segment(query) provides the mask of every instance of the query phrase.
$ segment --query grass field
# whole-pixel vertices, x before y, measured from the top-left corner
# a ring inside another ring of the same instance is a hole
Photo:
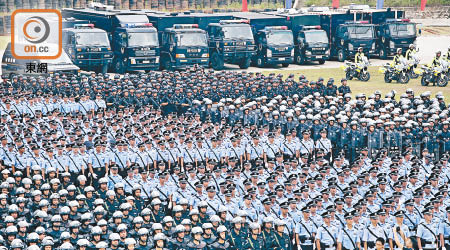
[[[412,88],[417,95],[426,91],[431,91],[433,98],[436,93],[441,92],[445,97],[446,101],[450,100],[450,91],[449,86],[443,88],[430,86],[425,87],[420,85],[420,78],[410,80],[408,84],[401,84],[394,81],[391,83],[384,83],[384,75],[378,72],[379,67],[369,67],[369,71],[371,75],[371,79],[367,82],[363,82],[356,80],[348,81],[350,87],[353,95],[360,93],[364,93],[369,96],[377,90],[381,90],[383,98],[385,94],[393,90],[397,91],[396,99],[409,88]],[[300,70],[287,71],[283,71],[283,75],[287,77],[290,73],[295,74],[296,80],[302,74],[309,80],[316,80],[320,77],[323,77],[327,81],[330,77],[334,78],[336,86],[340,86],[340,80],[345,77],[344,71],[340,68],[327,68],[325,69],[309,69],[304,71]],[[277,74],[281,71],[265,71],[264,74],[267,75],[272,72]]]

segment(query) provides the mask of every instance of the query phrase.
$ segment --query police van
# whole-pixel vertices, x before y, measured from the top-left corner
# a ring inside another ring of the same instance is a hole
[[[15,75],[36,76],[52,76],[54,73],[65,74],[69,76],[78,75],[80,68],[73,64],[69,57],[63,50],[60,57],[56,59],[49,60],[39,59],[16,59],[12,54],[11,47],[11,43],[8,43],[2,58],[2,75],[10,78]]]

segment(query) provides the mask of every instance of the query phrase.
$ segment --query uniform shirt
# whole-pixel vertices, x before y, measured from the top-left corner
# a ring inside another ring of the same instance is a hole
[[[300,153],[303,154],[305,153],[312,154],[312,153],[314,149],[314,141],[312,139],[306,140],[302,139],[300,142]]]
[[[310,218],[306,221],[302,216],[301,220],[299,220],[299,223],[297,223],[295,231],[299,236],[302,236],[306,238],[306,241],[302,242],[302,244],[309,245],[313,244],[313,238],[312,240],[313,235],[316,231],[317,230],[314,225]]]
[[[405,237],[411,237],[408,226],[404,224],[402,224],[401,227],[401,229],[404,233]],[[393,240],[394,244],[394,246],[396,245],[395,240],[394,233],[392,228],[396,228],[399,226],[396,224],[395,223],[389,232],[389,234],[388,238]],[[399,232],[396,232],[398,238],[401,243],[401,244],[405,246],[405,243]],[[396,249],[398,249],[398,245],[397,247],[393,247]]]
[[[449,219],[445,219],[441,221],[439,225],[439,234],[444,236],[444,240],[446,245],[450,245],[450,239],[449,241],[450,231],[450,223]]]
[[[329,153],[331,151],[332,147],[331,141],[327,138],[321,138],[316,141],[315,146],[316,149],[323,149],[325,152],[325,154]]]
[[[371,223],[369,226],[364,229],[364,231],[362,241],[365,242],[371,242],[375,243],[377,238],[380,237],[385,239],[386,240],[387,240],[382,227],[378,226],[378,224],[375,228]]]
[[[417,229],[417,233],[416,236],[421,238],[422,240],[422,248],[436,248],[436,238],[439,232],[438,227],[439,227],[438,223],[433,223],[433,222],[429,224],[424,221],[425,222],[420,223]],[[425,242],[423,241],[431,242],[431,244],[425,244]]]
[[[325,249],[334,249],[333,244],[334,246],[338,236],[338,228],[330,224],[330,226],[324,224],[318,228],[317,233],[315,239],[320,241],[321,244],[325,244],[326,245]]]
[[[357,247],[357,243],[360,243],[360,233],[358,229],[354,225],[351,230],[347,225],[345,227],[341,228],[341,229],[338,234],[337,241],[339,243],[341,243],[343,248],[350,249],[356,249]]]

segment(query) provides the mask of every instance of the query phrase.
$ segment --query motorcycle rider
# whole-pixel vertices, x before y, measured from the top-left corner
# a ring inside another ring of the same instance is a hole
[[[402,53],[402,49],[400,48],[398,48],[397,51],[396,55],[395,55],[391,64],[391,66],[395,67],[396,66],[400,64],[403,57]]]
[[[448,60],[450,60],[450,47],[449,45],[446,55],[444,57]]]
[[[437,67],[440,66],[441,51],[437,51],[436,54],[436,55],[433,59],[431,63],[432,68],[433,67]]]
[[[406,52],[405,56],[408,61],[411,60],[413,55],[417,52],[415,48],[415,45],[414,44],[410,44],[409,47],[409,48]]]
[[[357,64],[357,65],[363,62],[365,60],[363,59],[365,56],[363,52],[363,48],[361,46],[360,48],[359,46],[358,51],[355,55],[355,64]]]

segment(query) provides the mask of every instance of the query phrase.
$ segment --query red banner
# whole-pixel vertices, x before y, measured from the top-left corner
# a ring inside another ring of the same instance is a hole
[[[339,0],[332,0],[332,8],[335,9],[339,8]]]
[[[425,9],[426,4],[427,0],[421,0],[421,11],[424,11]]]
[[[248,5],[247,0],[243,0],[242,5],[242,10],[240,11],[244,12],[248,12]]]

